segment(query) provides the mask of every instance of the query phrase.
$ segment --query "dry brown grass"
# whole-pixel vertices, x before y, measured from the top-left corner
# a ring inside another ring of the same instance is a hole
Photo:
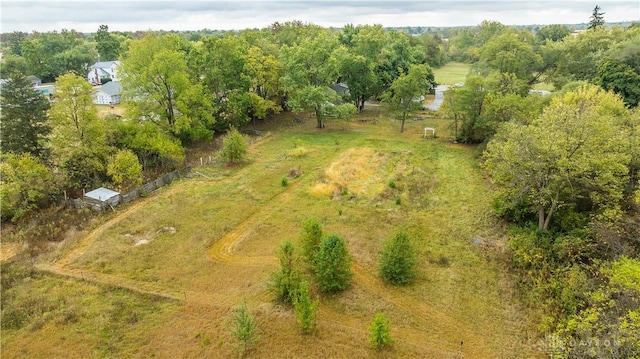
[[[18,253],[23,249],[23,245],[21,243],[13,242],[3,242],[1,243],[0,244],[0,261],[4,261],[9,259],[16,255]]]
[[[286,124],[270,123],[271,128],[281,128],[267,140],[255,142],[245,165],[228,169],[218,164],[196,169],[212,178],[183,179],[119,211],[84,237],[60,248],[60,254],[43,257],[41,268],[55,272],[66,281],[126,288],[132,297],[152,297],[156,303],[173,303],[153,316],[147,315],[130,334],[123,326],[125,341],[114,350],[113,357],[235,357],[228,328],[234,308],[244,300],[257,320],[260,340],[248,356],[260,358],[420,357],[433,358],[489,358],[528,358],[537,356],[525,343],[529,329],[522,325],[525,315],[514,300],[502,292],[510,287],[501,266],[486,258],[491,256],[471,243],[475,236],[500,239],[503,233],[489,213],[490,192],[475,162],[474,148],[451,145],[443,140],[424,140],[420,138],[422,123],[408,123],[404,134],[399,134],[396,122],[386,119],[375,125],[356,121],[333,124],[326,130],[314,130],[312,121],[294,125]],[[273,304],[267,289],[270,273],[278,267],[274,251],[283,240],[297,240],[301,222],[312,216],[319,218],[326,233],[338,233],[346,239],[353,259],[354,282],[346,292],[320,298],[317,332],[309,337],[300,334],[291,310]],[[44,357],[67,350],[80,357],[90,357],[104,334],[66,335],[71,338],[67,344],[59,338],[78,329],[73,326],[57,325],[36,330],[3,333],[2,358],[26,356],[20,347],[39,336],[39,344],[28,349],[28,357]],[[407,287],[392,287],[376,277],[378,254],[385,240],[401,229],[409,233],[418,250],[420,263],[417,283]],[[391,334],[396,341],[390,350],[378,354],[368,342],[368,326],[376,311],[384,311],[393,326]],[[292,167],[299,167],[303,174],[284,187],[279,183]],[[101,302],[85,287],[87,298],[88,305],[99,307]],[[84,326],[100,325],[100,319],[85,319]],[[131,237],[148,239],[146,244],[136,246]],[[290,155],[297,148],[307,149],[302,156]],[[392,178],[396,184],[395,190],[387,186]],[[175,233],[161,230],[166,227],[175,228]],[[318,189],[322,183],[332,190]]]

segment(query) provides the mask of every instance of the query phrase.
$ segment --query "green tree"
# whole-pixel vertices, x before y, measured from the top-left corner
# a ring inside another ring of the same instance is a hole
[[[622,256],[614,261],[605,263],[599,270],[598,277],[603,283],[596,282],[591,284],[592,290],[584,295],[587,299],[587,305],[561,323],[554,333],[561,342],[565,353],[571,357],[579,357],[584,358],[593,357],[594,349],[578,344],[589,341],[596,343],[612,343],[608,346],[601,345],[595,348],[596,353],[601,357],[618,357],[632,358],[640,355],[640,309],[637,298],[640,294],[640,262],[636,259]]]
[[[1,214],[2,220],[9,220],[15,221],[21,218],[32,210],[42,207],[48,204],[52,198],[51,197],[55,192],[55,185],[53,176],[44,164],[36,157],[28,152],[20,154],[7,153],[3,154],[0,162],[0,194]]]
[[[538,40],[543,43],[548,40],[548,41],[555,42],[560,41],[571,34],[571,30],[565,25],[555,24],[551,24],[553,25],[548,25],[541,28],[536,34]]]
[[[556,44],[553,52],[558,53],[554,57],[556,62],[554,66],[556,69],[549,79],[554,85],[558,89],[563,87],[567,83],[571,81],[593,81],[597,76],[598,66],[601,62],[608,54],[613,45],[617,44],[623,41],[625,36],[625,32],[619,28],[606,29],[602,28],[595,28],[597,29],[582,32],[576,36],[571,36],[567,37],[561,42]]]
[[[5,83],[0,94],[1,119],[0,124],[0,140],[3,152],[29,153],[40,158],[46,158],[47,137],[51,130],[48,123],[47,112],[49,108],[49,101],[38,91],[34,88],[32,83],[23,75],[14,72],[11,80]]]
[[[142,167],[136,155],[131,150],[126,149],[120,150],[113,156],[111,158],[107,166],[107,173],[113,180],[116,185],[122,189],[127,189],[142,184],[143,177],[142,174]]]
[[[113,61],[118,59],[120,54],[120,43],[117,37],[113,36],[109,33],[108,25],[100,25],[95,35],[96,47],[101,61]]]
[[[606,13],[602,12],[601,13],[601,8],[597,5],[596,5],[592,12],[589,23],[588,28],[589,29],[593,29],[601,27],[603,27],[605,23],[603,15]]]
[[[629,107],[637,107],[640,100],[640,31],[627,30],[626,35],[629,39],[613,44],[605,56],[599,62],[597,69],[596,77],[593,82],[601,86],[606,90],[611,90],[620,95]]]
[[[163,131],[155,124],[148,122],[137,123],[132,121],[121,121],[112,124],[111,130],[109,134],[109,143],[116,148],[129,149],[134,152],[141,162],[143,169],[160,168],[172,170],[178,167],[183,163],[185,155],[184,150],[179,141]]]
[[[325,29],[321,29],[313,38],[305,37],[297,44],[290,46],[283,46],[281,50],[281,61],[284,71],[284,75],[281,80],[289,97],[287,104],[293,111],[298,112],[311,110],[315,114],[318,128],[324,128],[324,116],[342,113],[348,115],[357,111],[352,104],[340,104],[340,96],[328,87],[338,79],[338,65],[334,53],[338,47],[338,41],[336,35]]]
[[[482,133],[478,133],[477,128],[477,124],[480,119],[482,112],[484,100],[489,91],[486,87],[486,81],[482,76],[473,75],[466,78],[465,86],[456,86],[449,89],[443,105],[443,109],[449,118],[454,118],[454,136],[456,140],[466,143],[482,142],[484,138]]]
[[[321,291],[329,293],[343,291],[349,287],[353,275],[350,268],[351,262],[350,256],[345,241],[339,236],[335,234],[330,234],[322,239],[313,267],[317,285]]]
[[[485,97],[483,101],[481,114],[474,126],[474,135],[483,141],[489,141],[498,130],[501,125],[510,121],[525,125],[530,123],[541,114],[544,108],[550,100],[550,96],[535,95],[523,96],[512,93],[503,94],[494,92],[490,92]]]
[[[3,41],[7,43],[11,53],[17,56],[23,57],[22,48],[22,43],[27,39],[29,34],[25,32],[19,31],[15,31],[12,33],[6,34],[6,39],[3,35]],[[4,53],[3,56],[4,58]]]
[[[475,35],[471,28],[463,28],[454,30],[454,34],[451,37],[448,43],[447,54],[453,61],[469,62],[477,60],[477,50],[474,45],[475,39]]]
[[[241,357],[245,356],[252,345],[253,346],[258,341],[257,328],[256,323],[253,317],[249,312],[245,301],[241,306],[235,310],[234,321],[231,330],[232,335],[238,340],[238,350]]]
[[[79,151],[100,153],[104,151],[106,139],[106,125],[103,119],[99,118],[93,102],[93,90],[90,84],[82,77],[69,73],[58,78],[56,82],[56,100],[48,111],[52,129],[51,144],[53,153],[58,159],[63,161],[71,156],[71,153]]]
[[[379,96],[382,92],[382,81],[386,76],[383,71],[383,64],[390,54],[383,51],[389,40],[389,36],[381,25],[365,25],[346,30],[350,34],[345,34],[345,29],[341,35],[344,46],[340,48],[337,56],[338,60],[340,80],[348,84],[349,88],[349,97],[360,113],[364,111],[364,102],[371,97]]]
[[[272,273],[272,281],[270,285],[270,289],[275,295],[275,300],[281,303],[290,305],[294,304],[294,300],[296,292],[301,286],[301,276],[299,272],[295,256],[295,247],[293,243],[289,241],[287,241],[280,245],[277,255],[280,262],[280,267],[279,271]]]
[[[309,292],[309,285],[307,281],[302,281],[297,289],[293,298],[293,303],[298,323],[304,335],[305,334],[311,334],[315,328],[318,305],[318,301],[312,301]]]
[[[611,90],[620,95],[628,106],[633,107],[637,107],[640,101],[640,73],[638,73],[630,66],[624,63],[609,59],[605,59],[598,67],[595,82],[606,90]]]
[[[253,119],[259,118],[264,119],[268,112],[278,112],[279,108],[267,95],[268,90],[276,91],[273,81],[278,75],[278,65],[273,56],[266,56],[258,46],[250,47],[244,38],[231,33],[222,38],[210,37],[203,40],[190,55],[198,73],[202,74],[202,81],[207,92],[213,101],[217,118],[217,130],[224,130],[231,126],[238,127]]]
[[[87,42],[81,39],[81,35],[72,30],[63,30],[60,32],[55,31],[43,33],[35,33],[21,43],[22,54],[28,65],[29,74],[40,77],[45,82],[49,82],[53,81],[58,77],[69,72],[74,72],[78,74],[86,74],[89,66],[94,63],[97,56],[95,49]]]
[[[122,75],[123,99],[127,108],[128,117],[138,120],[150,121],[184,141],[199,139],[210,139],[213,135],[212,127],[215,122],[211,101],[205,94],[202,84],[195,79],[187,65],[187,54],[190,50],[190,44],[176,34],[148,35],[131,43],[122,61]]]
[[[223,147],[220,153],[223,159],[232,164],[237,163],[243,160],[248,150],[247,146],[245,142],[244,138],[236,128],[232,128],[229,132],[223,139]]]
[[[315,257],[319,249],[323,236],[323,232],[320,221],[316,218],[308,218],[302,224],[302,231],[300,237],[300,245],[302,249],[302,253],[307,263],[312,266],[315,261]]]
[[[412,37],[408,34],[400,31],[390,30],[385,37],[387,41],[381,52],[381,58],[376,69],[376,73],[379,78],[381,86],[381,90],[385,90],[389,89],[394,81],[402,74],[408,73],[409,69],[412,65],[423,64],[427,62],[424,58],[424,52],[419,49],[412,46],[411,41]]]
[[[8,55],[3,54],[1,61],[2,71],[0,74],[0,78],[5,79],[9,79],[13,77],[12,74],[20,74],[23,76],[29,74],[29,66],[27,62],[23,57],[15,55],[9,53]]]
[[[402,74],[392,83],[391,87],[383,99],[389,108],[401,121],[401,126],[400,133],[404,131],[405,120],[410,113],[421,108],[422,104],[421,100],[435,84],[432,69],[426,63],[421,65],[412,65],[409,69],[408,73]]]
[[[554,99],[539,118],[525,126],[513,124],[503,127],[488,145],[484,155],[486,167],[495,183],[501,184],[506,208],[521,208],[538,214],[538,229],[548,230],[553,216],[559,208],[582,201],[587,201],[595,208],[615,208],[618,200],[622,198],[623,185],[627,182],[628,168],[631,156],[629,148],[621,144],[628,143],[629,130],[622,125],[630,116],[620,98],[595,86],[583,86]]]
[[[83,149],[81,148],[70,151],[65,158],[60,167],[63,171],[65,179],[65,186],[72,189],[93,189],[107,179],[107,166],[106,168],[107,159],[104,153],[96,152],[90,149]]]
[[[381,312],[376,313],[373,322],[369,325],[370,336],[369,341],[374,345],[377,350],[381,350],[392,343],[394,342],[390,335],[391,326],[389,321],[386,316]]]
[[[486,64],[489,68],[502,74],[513,74],[519,79],[526,81],[531,84],[535,80],[533,73],[542,65],[542,57],[534,50],[533,43],[533,38],[529,33],[527,37],[522,33],[517,33],[514,31],[507,31],[502,34],[491,39],[483,46],[479,49],[480,63]]]
[[[416,273],[416,266],[417,262],[415,250],[410,242],[409,237],[405,232],[395,234],[390,240],[386,242],[380,255],[379,268],[379,274],[381,278],[395,285],[401,285],[410,283],[415,279]]]

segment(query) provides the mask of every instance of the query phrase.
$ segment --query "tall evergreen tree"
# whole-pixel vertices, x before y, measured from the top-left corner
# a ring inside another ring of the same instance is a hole
[[[380,276],[385,280],[395,285],[407,284],[413,281],[415,277],[415,267],[417,263],[415,250],[412,246],[406,233],[402,232],[397,234],[390,240],[386,242],[380,258],[379,271]]]
[[[318,252],[315,258],[314,271],[317,284],[320,290],[327,293],[343,291],[349,287],[353,274],[350,269],[351,261],[347,246],[344,240],[336,234],[330,234],[322,239]]]
[[[597,4],[593,10],[592,15],[590,18],[588,29],[593,29],[604,26],[605,23],[603,15],[606,13],[602,12],[601,13],[601,9]]]
[[[0,126],[0,141],[3,152],[30,153],[37,157],[44,158],[46,153],[46,138],[50,132],[47,114],[49,107],[49,101],[37,90],[33,86],[32,82],[22,74],[14,73],[10,81],[4,85],[1,94],[0,103],[2,108]]]

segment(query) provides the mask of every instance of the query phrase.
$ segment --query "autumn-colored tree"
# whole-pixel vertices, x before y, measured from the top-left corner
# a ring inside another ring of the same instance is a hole
[[[547,230],[556,211],[579,200],[588,200],[594,208],[615,208],[623,193],[623,185],[627,183],[628,169],[632,153],[628,146],[629,129],[622,125],[629,117],[628,111],[620,98],[595,86],[586,85],[553,100],[540,117],[528,125],[511,124],[503,128],[488,145],[485,154],[485,166],[491,175],[494,182],[502,186],[504,205],[509,208],[519,207],[537,212],[539,229]]]

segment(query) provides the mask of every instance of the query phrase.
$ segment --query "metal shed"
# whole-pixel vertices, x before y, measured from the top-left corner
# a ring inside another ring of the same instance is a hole
[[[84,201],[92,207],[98,210],[102,210],[109,206],[114,206],[119,203],[121,198],[120,193],[103,187],[93,190],[84,194]]]

